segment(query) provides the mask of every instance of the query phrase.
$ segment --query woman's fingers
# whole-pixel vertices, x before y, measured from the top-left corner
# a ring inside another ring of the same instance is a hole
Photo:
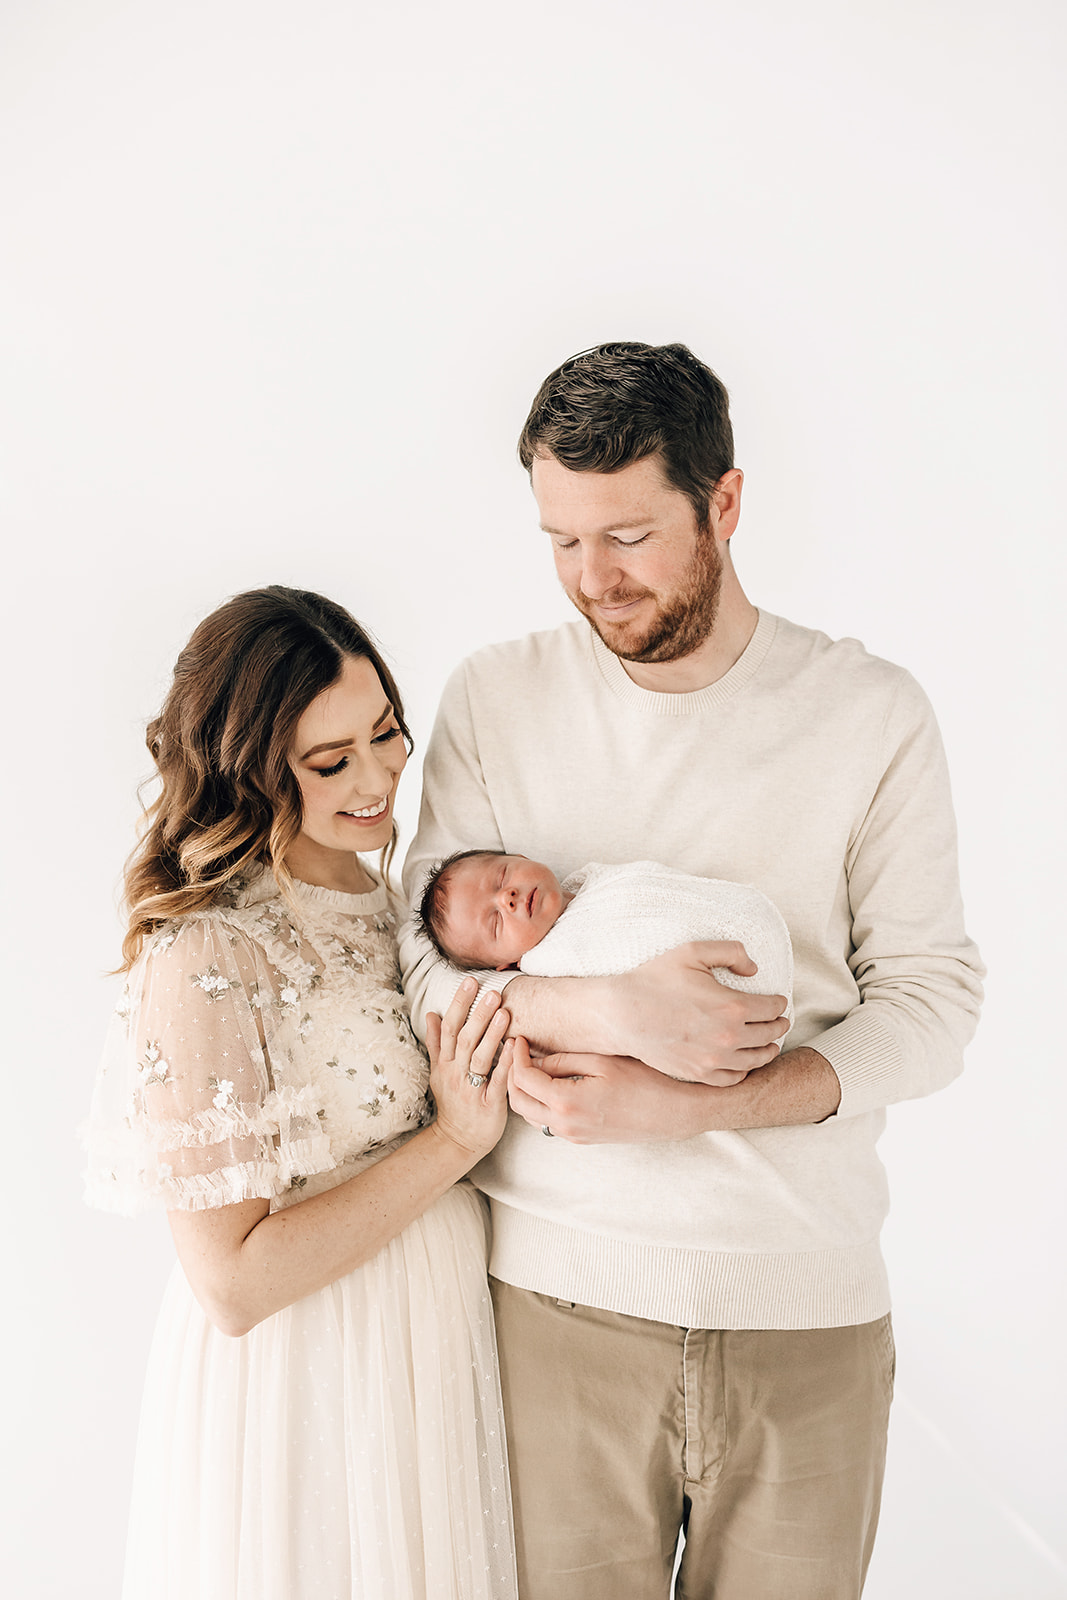
[[[510,1020],[510,1014],[504,1007],[498,1007],[488,1022],[480,1039],[475,1044],[469,1055],[469,1069],[476,1072],[487,1074],[492,1071],[494,1060],[506,1033]]]
[[[471,1009],[471,1004],[477,992],[477,980],[472,977],[462,980],[441,1020],[441,1043],[454,1042],[465,1022]]]
[[[497,1066],[489,1075],[484,1092],[487,1105],[497,1109],[506,1104],[510,1084],[511,1068],[514,1052],[514,1041],[506,1040],[503,1045]]]
[[[444,1075],[466,1087],[462,1080],[471,1075],[491,1080],[495,1060],[503,1042],[510,1022],[510,1013],[502,1006],[500,993],[488,989],[478,998],[476,979],[463,980],[442,1019],[431,1013],[427,1013],[427,1043],[435,1076],[444,1081]]]
[[[464,1022],[459,1030],[456,1041],[457,1055],[462,1052],[473,1053],[488,1027],[501,1003],[500,994],[493,990],[486,990],[469,1008]]]

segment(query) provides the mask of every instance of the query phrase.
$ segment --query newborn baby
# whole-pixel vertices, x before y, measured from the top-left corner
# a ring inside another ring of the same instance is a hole
[[[647,861],[611,866],[588,863],[560,884],[547,866],[516,855],[493,851],[458,852],[433,869],[417,910],[423,929],[440,954],[453,965],[464,970],[512,968],[542,976],[604,976],[625,972],[690,940],[738,940],[759,971],[750,978],[719,967],[713,973],[722,984],[752,993],[787,995],[787,1016],[792,1020],[792,952],[788,931],[779,911],[767,897],[751,886],[697,877]]]

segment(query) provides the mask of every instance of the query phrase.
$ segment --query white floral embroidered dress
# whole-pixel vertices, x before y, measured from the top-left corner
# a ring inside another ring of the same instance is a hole
[[[358,1270],[231,1340],[208,1323],[177,1266],[168,1286],[150,1359],[140,1430],[123,1600],[511,1600],[514,1594],[510,1513],[480,1199],[460,1183]],[[266,873],[222,905],[167,926],[152,938],[132,974],[99,1073],[90,1122],[88,1200],[110,1209],[199,1209],[261,1196],[277,1210],[347,1180],[426,1121],[426,1062],[410,1030],[398,982],[393,914],[384,885],[360,897],[297,884],[298,918]]]

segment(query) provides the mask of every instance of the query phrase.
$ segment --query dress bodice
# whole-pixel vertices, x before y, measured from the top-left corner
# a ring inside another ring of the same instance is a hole
[[[267,871],[233,889],[203,912],[164,925],[150,939],[130,975],[99,1077],[90,1130],[90,1199],[126,1211],[154,1202],[187,1210],[263,1196],[276,1208],[342,1181],[364,1161],[427,1120],[427,1061],[410,1028],[397,965],[394,911],[384,884],[361,896],[296,883],[288,900]]]

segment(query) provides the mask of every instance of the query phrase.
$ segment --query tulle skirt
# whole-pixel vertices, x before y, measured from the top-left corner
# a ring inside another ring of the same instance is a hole
[[[467,1184],[456,1186],[370,1261],[337,1283],[272,1316],[239,1340],[223,1336],[207,1321],[177,1268],[166,1292],[149,1364],[139,1437],[123,1600],[513,1600],[515,1589],[512,1526],[491,1309],[485,1274],[485,1233],[480,1199]]]

